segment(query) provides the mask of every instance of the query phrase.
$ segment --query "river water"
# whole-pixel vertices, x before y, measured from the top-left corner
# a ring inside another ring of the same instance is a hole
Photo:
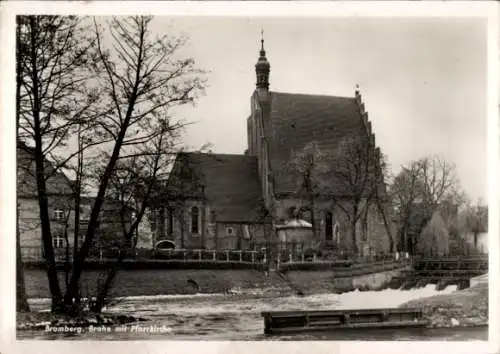
[[[297,334],[282,336],[264,336],[261,311],[284,310],[322,310],[362,308],[387,308],[396,307],[410,300],[456,291],[456,286],[450,286],[440,292],[436,291],[434,285],[429,285],[423,288],[409,290],[357,291],[341,294],[320,294],[302,297],[297,296],[271,297],[256,293],[241,292],[230,295],[215,294],[211,295],[188,295],[142,296],[120,298],[117,303],[105,310],[110,313],[122,313],[149,319],[147,321],[116,328],[100,327],[85,329],[79,334],[18,331],[18,339],[45,339],[132,340],[308,340],[487,340],[487,327],[460,329],[438,329],[385,330],[361,332],[357,331]],[[47,310],[49,303],[46,299],[33,299],[29,301],[34,310]]]

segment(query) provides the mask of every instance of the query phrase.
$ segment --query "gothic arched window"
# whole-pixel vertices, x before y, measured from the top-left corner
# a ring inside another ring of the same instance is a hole
[[[333,227],[333,215],[331,211],[326,211],[325,216],[325,236],[326,240],[333,241],[334,232]]]
[[[195,206],[191,208],[191,233],[196,234],[198,234],[199,230],[199,208]]]

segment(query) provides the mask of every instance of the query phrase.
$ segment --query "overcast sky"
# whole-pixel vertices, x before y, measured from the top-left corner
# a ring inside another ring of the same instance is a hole
[[[156,17],[153,23],[153,31],[186,34],[191,40],[183,52],[195,58],[200,67],[210,70],[208,75],[209,87],[195,108],[183,109],[181,113],[186,119],[197,122],[187,132],[187,143],[196,147],[210,141],[216,153],[243,153],[246,148],[246,119],[250,112],[250,98],[255,86],[254,68],[260,46],[260,30],[264,30],[265,48],[271,65],[270,89],[281,92],[354,96],[354,86],[358,83],[376,135],[376,142],[387,156],[392,170],[396,173],[401,164],[431,154],[438,154],[456,165],[463,188],[472,198],[487,197],[487,141],[486,84],[487,62],[486,21],[455,18],[440,19],[406,18],[377,19],[327,18],[306,19],[302,18],[180,18]]]

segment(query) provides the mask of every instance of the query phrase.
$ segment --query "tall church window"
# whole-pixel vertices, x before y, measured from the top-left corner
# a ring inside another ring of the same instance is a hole
[[[333,215],[331,211],[326,211],[325,216],[325,236],[326,240],[333,241],[334,232],[333,227]]]
[[[191,208],[191,233],[196,234],[200,233],[199,232],[199,208],[195,206]]]

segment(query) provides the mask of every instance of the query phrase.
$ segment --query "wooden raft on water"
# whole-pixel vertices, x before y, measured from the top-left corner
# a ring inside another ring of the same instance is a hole
[[[390,309],[379,309],[316,311],[278,311],[262,312],[261,314],[264,319],[264,334],[278,334],[296,332],[336,330],[355,329],[366,329],[423,327],[427,325],[427,321],[423,319],[423,313],[421,309],[409,308],[394,308]]]

